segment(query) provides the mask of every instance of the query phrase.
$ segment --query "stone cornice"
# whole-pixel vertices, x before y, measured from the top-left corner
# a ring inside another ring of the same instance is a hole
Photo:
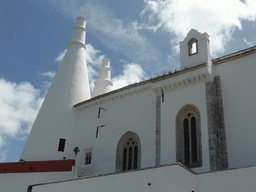
[[[150,90],[152,90],[152,88],[149,83],[149,85],[145,86],[142,85],[139,89],[139,87],[134,88],[136,89],[131,89],[121,92],[116,92],[116,94],[111,92],[103,94],[86,101],[75,105],[74,107],[79,111],[83,109],[92,107],[96,105],[102,104],[114,101],[139,94],[146,92]]]
[[[106,103],[108,102],[117,100],[125,97],[130,96],[151,90],[157,95],[161,94],[163,89],[164,92],[173,91],[199,83],[204,82],[210,81],[211,79],[212,74],[209,74],[207,70],[207,66],[206,64],[202,64],[192,68],[177,72],[176,74],[173,74],[155,78],[156,79],[151,79],[138,83],[133,84],[123,88],[119,89],[103,94],[82,102],[75,105],[73,106],[78,110],[80,110],[86,108],[91,107],[95,105]],[[183,73],[187,74],[196,70],[196,69],[200,69],[203,71],[200,73],[198,73],[190,76],[186,78],[179,78],[179,80],[175,80],[176,77],[180,77]],[[160,83],[162,85],[157,85]]]
[[[156,95],[161,95],[163,90],[164,92],[166,92],[164,93],[174,91],[187,87],[203,82],[211,81],[211,74],[210,74],[207,72],[204,73],[198,74],[194,76],[182,79],[182,80],[175,81],[173,82],[169,82],[159,86],[154,87],[153,90]]]
[[[214,59],[212,61],[213,64],[216,65],[229,61],[237,59],[241,57],[242,57],[256,53],[256,46],[252,47],[250,47],[250,48],[239,51],[225,56]]]

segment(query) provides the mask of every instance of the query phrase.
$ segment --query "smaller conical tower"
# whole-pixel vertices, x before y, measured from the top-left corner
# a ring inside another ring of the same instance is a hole
[[[111,79],[111,73],[110,64],[110,60],[108,59],[103,59],[102,61],[102,65],[100,69],[99,70],[99,74],[98,79],[94,82],[95,86],[94,91],[93,89],[92,97],[106,93],[112,91],[112,88],[113,84],[110,79]]]

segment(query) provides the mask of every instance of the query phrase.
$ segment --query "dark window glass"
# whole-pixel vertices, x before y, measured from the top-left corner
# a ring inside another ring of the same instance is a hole
[[[87,154],[86,152],[85,165],[91,164],[91,160],[92,152],[88,152]]]
[[[195,163],[198,161],[197,156],[197,140],[196,125],[196,121],[195,117],[192,117],[191,120],[191,136],[192,144],[191,142],[192,148],[192,162]]]
[[[66,139],[60,138],[59,142],[58,151],[63,152],[64,152],[65,144]]]
[[[86,160],[85,165],[89,164],[89,158],[90,157],[86,156]]]
[[[91,163],[91,156],[90,156],[88,161],[89,163],[90,165]]]
[[[131,170],[132,168],[132,152],[133,150],[131,146],[129,149],[129,155],[128,166],[128,170]]]
[[[127,148],[124,148],[123,153],[123,166],[122,170],[125,171],[126,171],[126,167],[127,157]]]
[[[189,134],[189,123],[187,117],[184,121],[184,151],[185,163],[186,165],[190,163],[190,149]]]
[[[137,169],[138,157],[138,148],[136,145],[134,148],[134,169]]]

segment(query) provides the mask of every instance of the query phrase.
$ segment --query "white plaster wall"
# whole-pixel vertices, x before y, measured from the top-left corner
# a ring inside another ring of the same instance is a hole
[[[155,118],[155,95],[152,90],[144,92],[128,94],[130,91],[129,89],[122,92],[123,95],[127,94],[121,98],[117,98],[108,102],[100,103],[104,100],[108,100],[112,95],[97,100],[97,103],[85,109],[78,110],[78,126],[76,142],[81,151],[78,155],[77,162],[78,167],[84,165],[85,152],[82,150],[88,148],[93,148],[92,153],[92,165],[86,167],[96,174],[108,173],[115,172],[116,158],[116,151],[118,143],[121,138],[127,131],[131,131],[135,133],[139,136],[141,144],[141,168],[147,167],[155,165],[155,125],[156,127]],[[96,127],[103,125],[107,125],[99,129],[98,138],[96,138]],[[100,106],[108,111],[101,110],[100,118],[98,118],[98,112]],[[135,91],[139,88],[137,87],[132,90]],[[120,95],[120,93],[116,93],[116,95]]]
[[[86,191],[106,191],[104,192],[113,191],[118,191],[123,192],[127,191],[154,192],[164,192],[169,191],[176,192],[186,191],[191,192],[192,190],[196,192],[217,192],[244,191],[249,192],[256,191],[256,185],[255,181],[256,175],[256,166],[252,167],[208,173],[198,174],[193,174],[182,167],[178,165],[172,165],[170,166],[166,166],[155,168],[138,171],[134,171],[123,173],[106,175],[95,177],[83,178],[76,180],[67,181],[67,182],[52,183],[45,185],[41,185],[33,186],[32,192],[38,192],[51,191],[58,192],[67,191],[71,192]],[[147,185],[151,182],[151,186]]]
[[[215,75],[219,75],[221,80],[222,91],[225,123],[228,158],[229,168],[233,168],[254,165],[256,164],[256,149],[255,145],[256,131],[255,127],[256,123],[255,112],[256,114],[256,102],[255,98],[256,92],[256,80],[255,76],[256,66],[255,62],[256,60],[256,54],[247,56],[215,66]]]
[[[70,172],[57,172],[37,173],[14,173],[4,174],[0,174],[0,191],[3,192],[27,192],[28,186],[33,184],[51,182],[60,180],[69,179],[73,178],[73,173],[72,171]]]
[[[196,106],[200,111],[201,125],[202,152],[202,156],[203,160],[202,159],[203,166],[199,168],[192,169],[197,172],[204,172],[210,170],[209,157],[209,150],[208,133],[207,118],[206,103],[205,88],[205,84],[203,81],[202,83],[174,91],[165,93],[165,98],[163,103],[161,103],[161,164],[167,164],[176,162],[176,118],[177,114],[182,107],[187,104],[192,104]]]
[[[238,192],[251,192],[256,191],[256,184],[255,180],[256,176],[256,167],[250,167],[248,168],[238,169],[226,171],[215,172],[203,174],[200,174],[196,177],[198,177],[197,182],[198,187],[197,191],[200,192],[212,191],[214,192],[218,191],[225,192],[237,191]]]
[[[53,184],[33,186],[32,191],[33,192],[52,191],[56,192],[67,191],[71,192],[86,191],[101,191],[110,192],[117,191],[124,192],[128,191],[153,192],[163,192],[170,191],[174,192],[189,191],[195,190],[196,186],[196,177],[190,172],[178,165],[175,165],[166,167],[166,166],[153,169],[148,169],[141,171],[135,171],[117,174],[113,174],[104,176],[95,177],[84,179],[75,180],[68,182],[53,183]],[[148,183],[152,183],[149,187]]]

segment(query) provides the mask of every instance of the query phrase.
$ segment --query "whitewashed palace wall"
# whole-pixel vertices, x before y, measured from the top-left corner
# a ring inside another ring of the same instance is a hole
[[[141,86],[115,93],[93,101],[91,101],[78,107],[78,114],[77,141],[76,141],[81,151],[78,155],[77,161],[77,165],[83,165],[84,163],[85,153],[82,151],[87,148],[92,148],[92,164],[86,167],[95,173],[98,174],[115,172],[116,160],[116,152],[118,143],[122,136],[128,131],[136,133],[140,139],[141,145],[141,168],[143,168],[155,165],[155,93],[150,89],[149,84]],[[106,109],[108,111],[101,110],[100,117],[98,118],[99,107]],[[98,136],[96,139],[96,131],[97,127],[103,125],[107,125],[98,129]],[[143,89],[145,86],[145,91],[138,91],[138,89]],[[88,108],[82,108],[86,106]]]
[[[149,192],[164,192],[168,191],[175,192],[187,191],[192,192],[214,192],[219,191],[223,192],[238,191],[256,191],[256,185],[255,181],[256,173],[256,166],[246,168],[229,170],[227,171],[220,171],[208,173],[195,174],[177,163],[173,165],[147,169],[115,174],[111,174],[94,177],[82,178],[73,180],[56,182],[50,183],[46,185],[38,185],[32,186],[32,190],[28,192],[40,192],[51,191],[58,192],[67,191],[71,192],[86,191],[100,191],[111,192],[115,191],[124,192],[132,191]]]
[[[65,172],[48,172],[28,173],[8,173],[0,174],[0,191],[3,192],[27,192],[28,186],[29,185],[40,183],[54,182],[55,181],[64,180],[69,179],[73,177],[73,171],[67,171]]]
[[[256,69],[256,55],[252,54],[247,56],[216,65],[215,66],[215,75],[220,77],[221,82],[225,122],[227,147],[229,164],[229,168],[243,167],[248,166],[255,165],[256,159],[256,149],[255,145],[256,129],[255,130],[256,120],[255,116],[256,108],[256,101],[255,97],[256,93],[256,87],[255,89],[256,81],[255,75]]]

